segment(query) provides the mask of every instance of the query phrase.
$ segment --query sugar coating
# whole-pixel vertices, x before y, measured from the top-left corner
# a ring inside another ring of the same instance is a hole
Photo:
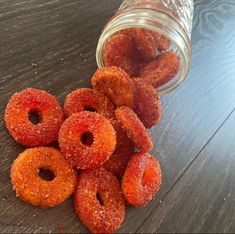
[[[83,223],[94,233],[111,233],[117,230],[120,226],[124,219],[125,213],[125,200],[121,188],[117,179],[112,173],[101,167],[99,168],[81,171],[79,175],[78,180],[77,187],[75,195],[75,206],[76,212]],[[104,205],[102,205],[97,198],[97,194],[98,192]]]
[[[146,62],[151,60],[154,59],[157,54],[157,51],[161,52],[165,50],[169,47],[170,43],[170,40],[157,32],[148,29],[140,28],[129,28],[131,29],[127,29],[121,30],[121,33],[125,34],[132,38],[135,46],[139,52],[142,59],[142,62]]]
[[[114,151],[116,146],[116,134],[114,129],[109,120],[104,117],[98,113],[94,112],[83,111],[72,115],[64,121],[59,133],[59,143],[61,150],[65,156],[66,159],[74,166],[79,169],[85,169],[97,167],[101,165],[108,160],[111,155]],[[89,146],[83,143],[81,139],[82,135],[87,132],[93,134],[93,144]]]
[[[167,50],[170,45],[170,40],[164,36],[160,34],[157,32],[149,30],[153,37],[155,42],[155,44],[158,50],[159,51],[161,52]]]
[[[146,82],[150,83],[154,88],[157,88],[165,84],[174,78],[177,73],[178,73],[180,65],[180,59],[178,55],[174,52],[170,51],[168,51],[161,54],[154,60],[148,63],[140,69],[139,76],[143,78]]]
[[[73,114],[76,113],[90,109],[92,109],[98,113],[99,113],[109,119],[114,117],[114,106],[108,98],[101,93],[89,88],[81,88],[74,91],[67,95],[64,106],[64,110],[66,117],[68,117]]]
[[[133,155],[128,163],[127,168],[123,177],[122,184],[122,188],[126,199],[131,205],[136,206],[145,206],[153,197],[159,189],[161,184],[161,169],[159,164],[157,160],[152,156],[146,153],[138,153]]]
[[[11,97],[7,105],[4,118],[5,118],[6,127],[12,136],[17,142],[27,146],[40,146],[45,145],[57,139],[59,130],[62,124],[63,120],[63,111],[55,97],[45,91],[31,88],[25,90],[15,94]],[[40,117],[40,122],[35,125],[29,120],[29,114],[31,111],[35,111],[39,113]]]
[[[135,105],[134,110],[137,115],[146,128],[150,128],[161,121],[162,110],[159,96],[157,94],[156,90],[150,84],[145,82],[143,79],[139,78],[133,78],[133,82],[135,89]]]
[[[127,106],[132,108],[134,105],[134,90],[132,81],[129,76],[125,71],[118,67],[112,66],[108,66],[110,67],[105,67],[97,70],[93,76],[92,79],[92,84],[95,90],[101,92],[105,95],[117,106]]]
[[[74,191],[76,183],[77,177],[76,171],[72,169],[61,153],[57,150],[51,147],[34,147],[36,148],[27,149],[17,157],[17,158],[13,163],[11,169],[11,180],[13,187],[16,192],[16,196],[18,197],[27,203],[36,206],[45,207],[43,208],[55,206],[59,204],[68,198]],[[38,175],[40,167],[42,168],[50,170],[54,173],[55,177],[52,181],[48,181],[44,180]]]
[[[142,152],[146,152],[150,151],[153,147],[152,141],[151,138],[148,133],[143,124],[138,117],[134,111],[128,107],[121,107],[117,109],[116,108],[115,114],[117,119],[125,130],[127,134],[133,142],[138,149]]]
[[[104,50],[104,54],[105,66],[115,66],[120,67],[127,73],[131,76],[133,76],[137,75],[140,68],[141,64],[139,57],[139,55],[134,43],[133,38],[126,34],[120,33],[117,34],[109,38],[110,39],[106,42]]]
[[[141,58],[142,62],[146,62],[151,60],[155,58],[157,54],[157,48],[155,43],[154,38],[150,30],[138,28],[130,28],[132,29],[128,29],[122,30],[122,33],[125,33],[130,36],[133,40],[135,48],[137,49]]]
[[[105,168],[110,171],[115,175],[119,177],[122,177],[123,175],[128,162],[134,151],[134,149],[133,145],[131,141],[128,137],[126,133],[117,120],[112,120],[111,122],[116,132],[117,141],[116,148],[114,152],[109,159],[104,165]]]

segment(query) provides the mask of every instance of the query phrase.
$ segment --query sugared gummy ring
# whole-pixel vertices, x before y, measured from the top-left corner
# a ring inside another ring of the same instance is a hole
[[[139,76],[143,78],[143,80],[149,83],[155,88],[157,88],[165,84],[170,81],[175,77],[179,70],[180,66],[180,58],[175,52],[171,51],[168,51],[161,54],[154,60],[148,63],[140,69]]]
[[[160,166],[156,159],[152,156],[148,154],[140,153],[136,153],[138,154],[133,155],[128,163],[122,182],[122,188],[126,199],[131,205],[136,206],[142,206],[146,205],[148,201],[152,199],[155,194],[159,189],[161,184],[161,171]]]
[[[5,120],[6,126],[13,138],[18,142],[24,145],[29,146],[40,146],[45,145],[57,139],[59,130],[63,122],[63,112],[58,102],[54,96],[45,91],[31,88],[30,88],[15,94],[11,97],[7,105],[5,112]],[[32,113],[36,114],[40,121],[36,124],[32,123],[29,118]]]
[[[76,212],[84,224],[94,233],[112,233],[119,228],[124,219],[125,213],[125,200],[121,188],[117,179],[112,173],[101,167],[94,169],[81,171],[79,175],[78,180],[77,189],[75,195],[75,206]]]
[[[60,147],[67,160],[74,166],[81,169],[93,168],[101,165],[108,160],[111,155],[114,151],[116,146],[116,134],[114,129],[110,122],[106,118],[101,115],[97,113],[93,112],[84,111],[84,112],[75,113],[65,120],[60,130],[59,135],[59,141]]]
[[[100,114],[109,119],[113,117],[114,117],[114,106],[108,98],[101,93],[89,88],[82,88],[74,91],[67,95],[64,106],[64,110],[66,117],[68,117],[73,114],[76,113],[83,111],[94,111]]]
[[[134,110],[137,115],[146,128],[150,128],[161,121],[162,110],[159,96],[158,96],[156,91],[151,85],[140,78],[134,78],[133,81],[134,86],[136,95],[135,96],[135,105]]]
[[[142,152],[147,152],[151,150],[153,146],[151,138],[148,133],[143,124],[133,110],[127,107],[121,107],[117,109],[116,108],[115,114],[117,119],[120,123],[130,138],[138,149]]]
[[[107,162],[105,162],[104,167],[110,171],[115,175],[119,177],[122,177],[123,175],[128,162],[134,151],[134,147],[131,141],[128,137],[126,133],[117,120],[112,120],[111,122],[116,132],[117,141],[116,148],[113,154],[112,154]]]
[[[130,77],[135,76],[138,74],[141,64],[141,62],[139,58],[137,49],[135,47],[133,39],[128,35],[121,33],[120,33],[113,36],[106,42],[104,50],[104,56],[105,66],[114,66],[122,68]]]
[[[110,66],[112,67],[105,67],[97,70],[93,76],[92,79],[92,84],[95,90],[102,92],[105,95],[117,106],[127,106],[132,108],[134,105],[134,90],[132,81],[129,76],[125,71],[118,67]]]
[[[36,148],[27,149],[22,153],[18,157],[13,163],[11,169],[11,180],[12,184],[17,196],[24,201],[29,204],[46,208],[47,207],[51,207],[57,205],[67,199],[74,191],[76,183],[77,177],[76,171],[72,169],[61,153],[57,150],[51,147],[34,147]],[[50,178],[50,182],[41,178],[39,174],[41,169],[50,171],[54,178]]]

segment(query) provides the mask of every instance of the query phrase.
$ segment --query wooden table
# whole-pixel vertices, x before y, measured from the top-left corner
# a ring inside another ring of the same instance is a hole
[[[160,161],[163,173],[163,183],[160,191],[154,200],[145,207],[137,209],[132,207],[128,207],[125,221],[119,231],[127,233],[134,232],[235,232],[235,47],[235,0],[195,0],[195,13],[192,36],[193,52],[191,67],[187,80],[175,91],[161,98],[165,114],[160,124],[151,130],[154,142],[155,148],[152,152]],[[95,52],[97,41],[104,23],[112,16],[120,4],[121,0],[0,0],[0,95],[1,99],[0,114],[0,150],[1,154],[0,167],[0,232],[35,232],[39,233],[52,232],[81,233],[87,231],[75,215],[72,197],[57,207],[49,209],[42,209],[27,205],[16,198],[15,193],[12,189],[9,176],[11,163],[25,148],[15,143],[5,128],[3,119],[5,106],[12,94],[28,87],[33,87],[47,90],[58,97],[61,104],[68,93],[76,88],[90,86],[90,78],[96,69]]]

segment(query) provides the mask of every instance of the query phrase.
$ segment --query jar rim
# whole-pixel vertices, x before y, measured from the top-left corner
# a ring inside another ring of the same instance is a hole
[[[192,50],[190,39],[186,32],[179,23],[175,19],[163,12],[157,11],[153,9],[145,8],[131,8],[133,9],[124,10],[119,12],[111,18],[105,26],[103,30],[99,39],[96,51],[96,59],[98,67],[101,68],[105,66],[103,57],[104,47],[107,40],[113,35],[119,31],[124,29],[133,28],[143,28],[158,32],[166,37],[171,41],[174,46],[174,50],[177,52],[180,57],[181,63],[180,69],[176,77],[170,82],[163,86],[159,87],[158,91],[159,95],[163,95],[173,90],[186,78],[189,68]]]

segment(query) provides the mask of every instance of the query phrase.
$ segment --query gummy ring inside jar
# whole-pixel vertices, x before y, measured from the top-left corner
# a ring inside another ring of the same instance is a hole
[[[27,149],[22,153],[18,157],[13,163],[11,169],[11,180],[13,187],[16,191],[16,195],[24,201],[29,204],[46,208],[47,207],[51,207],[57,205],[67,199],[74,191],[76,183],[77,178],[76,171],[72,169],[61,153],[57,150],[51,147],[34,147],[36,148]],[[40,173],[44,171],[48,171],[52,174],[50,178],[43,179],[40,177]]]
[[[129,203],[134,206],[142,206],[146,205],[148,201],[152,199],[155,194],[159,189],[161,184],[161,169],[159,164],[156,159],[152,156],[148,154],[140,153],[136,153],[138,154],[133,155],[128,163],[122,182],[122,188],[126,199]]]
[[[146,128],[150,128],[155,125],[159,123],[161,119],[162,110],[159,96],[158,96],[156,91],[151,85],[146,82],[142,81],[144,80],[140,78],[134,78],[133,81],[134,86],[136,95],[135,96],[135,106],[134,108],[135,112],[139,118]]]
[[[114,152],[116,145],[116,134],[114,129],[110,122],[106,118],[99,114],[94,112],[89,112],[85,111],[83,112],[75,113],[65,120],[60,130],[59,135],[59,141],[60,147],[65,157],[71,164],[77,168],[83,169],[92,168],[99,166],[109,159],[110,155]]]
[[[171,51],[168,51],[161,54],[154,60],[148,63],[141,68],[139,72],[139,76],[143,78],[144,81],[150,83],[154,88],[158,88],[172,80],[176,75],[178,73],[180,66],[180,58],[175,52]]]
[[[12,96],[7,105],[5,112],[5,118],[6,126],[13,138],[18,142],[24,145],[29,146],[38,146],[45,145],[57,139],[59,130],[63,121],[63,112],[56,98],[47,92],[37,89],[29,88],[25,90],[15,94]],[[30,121],[30,116],[34,114],[37,116],[38,120],[35,124]]]
[[[127,106],[132,108],[134,104],[134,93],[132,81],[129,76],[125,71],[118,67],[111,66],[109,67],[105,67],[97,70],[93,76],[92,79],[92,84],[95,90],[102,92],[105,95],[117,106]]]
[[[146,62],[151,60],[155,58],[157,53],[157,49],[155,43],[153,35],[150,33],[151,31],[146,29],[136,28],[132,28],[134,29],[129,29],[132,34],[135,44],[136,47],[139,52],[143,62]]]
[[[113,35],[107,42],[106,42],[104,50],[104,54],[105,66],[116,66],[122,68],[130,77],[137,75],[139,71],[141,63],[139,57],[137,49],[135,47],[133,38],[126,34],[120,33]]]
[[[103,168],[96,168],[98,169],[87,170],[81,171],[79,175],[78,180],[77,189],[75,193],[75,206],[76,212],[82,221],[89,229],[91,231],[95,233],[112,233],[119,228],[124,219],[125,213],[125,200],[121,188],[117,179],[112,173],[108,171]]]
[[[147,152],[151,150],[153,146],[151,138],[148,133],[143,124],[133,110],[127,107],[121,107],[117,109],[116,108],[115,114],[117,119],[125,130],[127,134],[133,142],[138,149],[142,152]]]
[[[158,52],[158,51],[162,51],[166,50],[169,46],[170,44],[170,40],[157,32],[148,29],[140,28],[129,28],[131,29],[127,29],[121,30],[121,33],[128,35],[129,37],[133,39],[134,44],[140,55],[142,59],[142,62],[147,62],[153,60],[156,56]]]
[[[117,141],[116,148],[114,152],[110,157],[108,161],[105,162],[104,167],[115,175],[119,177],[123,176],[126,167],[128,162],[134,151],[134,147],[131,141],[128,137],[126,133],[119,122],[116,120],[112,120],[111,122],[116,132]]]
[[[101,93],[89,88],[82,88],[74,91],[67,95],[64,106],[64,111],[66,116],[68,117],[73,114],[76,113],[83,111],[93,111],[99,113],[109,119],[113,117],[114,117],[114,106],[108,98]]]

